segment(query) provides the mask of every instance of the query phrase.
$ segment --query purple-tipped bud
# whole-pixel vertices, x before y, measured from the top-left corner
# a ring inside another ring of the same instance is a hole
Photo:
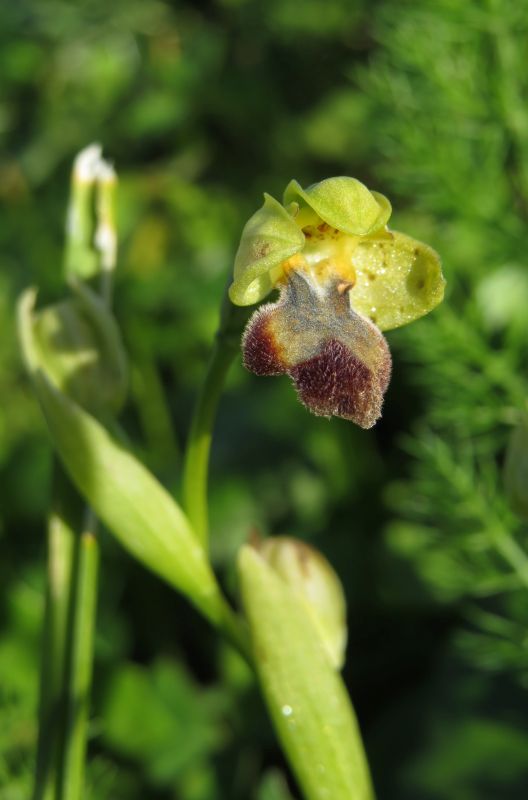
[[[339,276],[315,274],[307,270],[292,270],[282,288],[279,302],[261,307],[250,319],[243,340],[244,365],[251,371],[259,375],[288,374],[292,379],[302,403],[314,414],[328,417],[336,416],[351,420],[365,429],[372,427],[380,416],[384,395],[390,379],[391,359],[386,340],[373,322],[352,309],[349,302],[348,286]]]

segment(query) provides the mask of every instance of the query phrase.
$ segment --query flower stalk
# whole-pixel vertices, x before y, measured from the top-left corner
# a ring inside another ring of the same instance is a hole
[[[207,497],[209,462],[213,431],[219,401],[223,391],[229,370],[239,351],[240,337],[248,316],[246,311],[238,308],[231,303],[226,290],[221,307],[219,328],[202,387],[198,396],[193,413],[183,465],[182,490],[183,507],[199,540],[206,549],[209,536],[208,501]]]

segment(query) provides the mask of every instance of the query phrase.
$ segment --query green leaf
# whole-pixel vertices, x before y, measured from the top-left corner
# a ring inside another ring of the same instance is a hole
[[[181,665],[169,660],[161,660],[147,668],[125,663],[113,676],[103,711],[105,721],[104,740],[117,752],[141,761],[150,777],[159,785],[169,785],[180,778],[193,765],[203,765],[203,761],[225,744],[226,734],[222,724],[223,707],[220,694],[213,690],[205,691],[194,683]]]
[[[234,271],[234,280],[229,290],[229,297],[235,305],[251,305],[260,301],[273,289],[277,278],[280,274],[280,263],[287,259],[301,250],[305,241],[302,231],[285,209],[271,195],[265,194],[265,203],[248,221],[243,230],[238,251],[235,258]]]
[[[361,239],[352,254],[352,262],[356,276],[356,282],[349,295],[351,304],[354,309],[370,319],[383,331],[404,325],[426,314],[442,301],[444,294],[445,280],[442,275],[440,258],[432,248],[399,232],[389,231],[379,236]]]
[[[316,212],[319,218],[334,228],[346,234],[362,236],[383,228],[390,217],[392,210],[390,202],[383,195],[369,190],[359,181],[351,177],[341,176],[324,180],[304,190],[297,181],[293,180],[289,183],[284,193],[284,205],[294,202],[298,203],[302,209],[306,206]]]
[[[72,481],[94,510],[125,548],[142,563],[183,593],[213,621],[218,621],[223,613],[224,607],[216,582],[205,555],[181,509],[152,474],[93,417],[54,387],[41,367],[32,314],[36,293],[31,290],[23,295],[19,305],[19,332],[25,363],[31,375],[55,447]]]
[[[323,643],[300,598],[267,564],[255,549],[245,546],[240,551],[239,570],[243,603],[249,623],[257,672],[269,710],[279,736],[307,800],[367,800],[373,797],[368,769],[355,716],[343,682],[330,663]]]

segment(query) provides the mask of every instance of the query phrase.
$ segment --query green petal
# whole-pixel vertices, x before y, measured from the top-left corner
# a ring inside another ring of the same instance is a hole
[[[351,235],[366,235],[384,227],[391,215],[391,205],[387,198],[376,192],[371,192],[360,182],[353,178],[342,176],[323,180],[304,191],[297,181],[292,180],[285,190],[284,197],[284,205],[294,202],[299,203],[300,207],[307,206],[315,211],[320,218],[332,227]]]
[[[432,248],[399,232],[388,232],[381,236],[362,240],[353,252],[352,262],[356,271],[357,281],[350,293],[350,303],[355,310],[368,317],[383,331],[404,325],[426,314],[443,300],[445,280],[442,274],[440,258]]]
[[[244,228],[234,266],[234,280],[229,290],[230,299],[234,304],[242,306],[255,304],[264,298],[274,287],[277,275],[269,274],[285,260],[301,250],[305,241],[303,233],[284,208],[271,195],[265,194],[265,204],[249,219]]]

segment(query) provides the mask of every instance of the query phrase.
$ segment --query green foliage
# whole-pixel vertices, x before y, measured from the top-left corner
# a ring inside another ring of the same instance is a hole
[[[353,175],[392,198],[394,227],[430,243],[442,254],[448,297],[430,317],[389,335],[395,368],[381,423],[370,434],[306,416],[282,380],[264,382],[235,368],[222,406],[213,455],[211,498],[212,553],[230,588],[234,553],[252,530],[299,536],[317,545],[338,568],[349,602],[350,645],[345,675],[357,704],[379,797],[394,800],[518,800],[527,790],[523,709],[527,678],[526,525],[508,505],[502,471],[506,447],[528,398],[526,222],[528,202],[526,0],[463,4],[454,0],[302,3],[282,0],[181,0],[177,2],[24,0],[0,6],[0,129],[7,157],[0,161],[0,195],[4,204],[0,237],[0,387],[4,401],[0,418],[0,716],[0,794],[11,800],[28,797],[34,747],[39,627],[49,460],[47,440],[14,346],[14,299],[26,285],[40,284],[43,304],[60,299],[63,214],[71,157],[90,141],[102,141],[118,166],[121,263],[114,303],[132,363],[133,393],[123,419],[135,449],[166,483],[177,489],[183,438],[217,321],[217,308],[243,225],[266,189],[276,196],[294,174],[306,186],[330,174]],[[88,799],[283,800],[280,778],[261,778],[280,757],[243,666],[228,666],[200,619],[149,575],[141,571],[104,534]],[[188,733],[196,748],[178,774],[175,762],[138,757],[127,707],[116,705],[121,672],[136,675],[154,710],[144,709],[154,740],[158,723],[175,738],[191,704],[197,721]],[[175,688],[164,694],[154,676],[169,663]],[[15,610],[22,596],[34,621]],[[122,740],[110,742],[109,714]],[[174,664],[183,658],[199,684]],[[153,762],[165,777],[152,776]]]
[[[193,773],[208,773],[207,785],[214,786],[214,775],[208,767],[207,760],[225,745],[228,731],[225,715],[228,710],[227,699],[221,692],[214,690],[201,691],[181,666],[171,660],[155,662],[149,669],[130,664],[120,667],[110,682],[107,692],[107,701],[103,704],[104,726],[104,740],[112,751],[140,762],[143,770],[152,784],[167,787],[188,783]]]

